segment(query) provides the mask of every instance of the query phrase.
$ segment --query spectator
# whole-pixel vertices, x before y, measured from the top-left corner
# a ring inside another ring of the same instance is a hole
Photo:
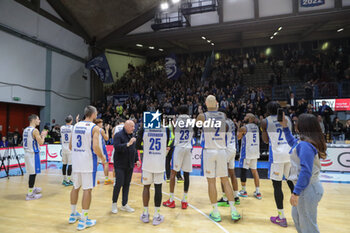
[[[345,140],[350,140],[350,120],[349,118],[346,122],[346,125],[344,129],[345,136]]]
[[[291,107],[291,109],[296,109],[298,101],[297,100],[294,95],[294,93],[292,93],[291,92],[290,97],[287,102]]]
[[[17,146],[21,144],[21,142],[17,134],[14,134],[13,139],[13,146]]]
[[[332,128],[332,132],[333,140],[342,140],[343,126],[344,125],[340,122],[338,117],[335,117],[333,121]]]
[[[322,105],[319,109],[319,115],[321,115],[323,119],[325,124],[325,128],[328,133],[331,129],[331,121],[330,117],[333,113],[333,111],[326,103],[326,101],[322,101]]]
[[[321,130],[323,134],[324,136],[325,134],[325,128],[322,117],[321,115],[318,115],[318,119],[321,129]]]
[[[8,142],[6,137],[4,137],[6,136],[2,137],[2,139],[0,143],[0,148],[7,148],[8,146]]]

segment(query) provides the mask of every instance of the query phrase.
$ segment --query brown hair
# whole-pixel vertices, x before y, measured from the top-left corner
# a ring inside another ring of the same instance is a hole
[[[103,121],[102,119],[101,119],[96,119],[93,121],[96,125],[104,122]]]
[[[301,114],[299,117],[297,125],[297,129],[299,132],[300,136],[300,140],[305,141],[310,143],[317,149],[319,157],[325,159],[327,155],[326,153],[327,145],[326,147],[326,142],[319,123],[317,119],[314,115],[310,114]]]

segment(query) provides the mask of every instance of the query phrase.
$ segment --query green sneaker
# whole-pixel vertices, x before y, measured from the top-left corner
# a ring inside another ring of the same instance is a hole
[[[240,198],[239,197],[235,197],[235,205],[240,205]]]
[[[236,211],[231,211],[231,216],[232,220],[237,221],[241,219],[241,218],[240,214]]]
[[[63,180],[62,185],[67,186],[67,181],[65,180]]]
[[[217,213],[211,212],[209,216],[210,218],[211,219],[216,222],[221,222],[221,218],[220,213]]]

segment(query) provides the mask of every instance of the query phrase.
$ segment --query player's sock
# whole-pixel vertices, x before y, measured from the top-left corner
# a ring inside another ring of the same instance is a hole
[[[32,195],[33,193],[34,188],[29,188],[28,191],[28,195]]]
[[[86,210],[82,209],[82,213],[81,220],[86,221],[88,217],[88,210]]]
[[[285,218],[284,211],[283,209],[278,209],[278,214],[280,219],[284,219]]]
[[[148,214],[149,208],[148,207],[144,207],[144,214]]]
[[[242,186],[242,190],[245,191],[246,191],[246,186]]]
[[[234,207],[235,202],[233,201],[229,201],[229,206],[230,204],[231,213],[233,211],[237,211],[235,205]]]
[[[64,181],[67,181],[67,177],[68,176],[64,175]]]
[[[70,181],[71,181],[71,176],[67,176],[67,180]]]
[[[224,201],[228,201],[226,194],[223,192],[223,199]]]
[[[183,197],[182,202],[187,202],[188,194],[186,193],[184,193]]]
[[[234,197],[239,197],[239,192],[238,191],[234,191]]]
[[[160,214],[160,207],[155,207],[154,217],[158,217]]]
[[[71,205],[71,210],[73,214],[76,214],[76,205]]]
[[[170,202],[173,202],[174,200],[174,193],[170,193]]]
[[[260,193],[259,187],[256,187],[256,192],[257,194]]]
[[[219,213],[218,208],[218,204],[216,203],[211,205],[213,206],[213,212],[214,214]]]

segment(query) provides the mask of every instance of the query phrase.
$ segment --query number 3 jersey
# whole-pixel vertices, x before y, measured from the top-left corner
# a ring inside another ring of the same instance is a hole
[[[278,120],[276,115],[273,115],[266,118],[267,126],[267,130],[266,128],[269,138],[269,161],[275,163],[283,163],[290,162],[290,157],[289,152],[291,148],[287,142],[286,138],[283,132],[283,128]],[[292,126],[290,120],[287,116],[288,123],[288,127],[291,131]]]
[[[165,160],[167,152],[166,147],[167,149],[167,133],[166,128],[163,127],[159,129],[144,129],[143,136],[143,155],[142,170],[153,173],[161,173],[165,171]]]
[[[245,125],[246,130],[246,134],[243,136],[241,146],[241,159],[256,159],[260,157],[259,129],[257,125],[252,123],[248,123],[250,124]]]
[[[70,140],[72,135],[73,125],[62,125],[60,129],[61,137],[62,151],[65,152],[70,152],[69,145]]]
[[[72,135],[72,168],[74,172],[93,172],[97,171],[97,155],[93,153],[93,129],[96,125],[94,123],[87,121],[81,121],[74,125]]]
[[[179,115],[176,122],[175,133],[175,141],[174,145],[178,147],[187,148],[192,148],[193,129],[190,124],[188,124],[191,119],[188,115]]]

